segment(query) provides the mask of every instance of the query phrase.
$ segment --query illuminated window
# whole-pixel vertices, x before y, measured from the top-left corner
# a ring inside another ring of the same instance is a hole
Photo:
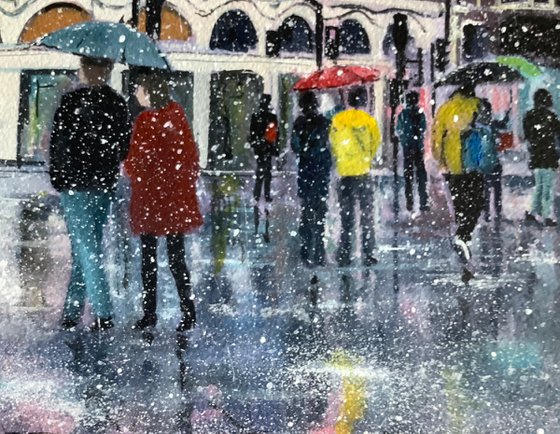
[[[19,38],[19,43],[31,43],[44,36],[55,31],[71,25],[90,20],[92,19],[91,15],[87,12],[80,8],[70,4],[59,3],[48,6],[36,14],[26,23],[22,32]]]

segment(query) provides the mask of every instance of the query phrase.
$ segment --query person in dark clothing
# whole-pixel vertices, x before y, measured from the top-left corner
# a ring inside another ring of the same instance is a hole
[[[81,57],[80,79],[85,85],[64,95],[55,114],[50,143],[50,161],[49,172],[51,183],[60,195],[71,243],[72,257],[72,270],[62,318],[62,328],[71,330],[77,326],[83,308],[86,294],[91,303],[96,320],[91,327],[92,331],[104,330],[112,327],[112,309],[108,285],[103,266],[102,238],[112,198],[119,176],[120,164],[127,154],[130,132],[129,114],[125,100],[107,85],[113,64],[108,61]]]
[[[313,92],[306,92],[300,96],[299,103],[302,113],[296,120],[293,127],[291,139],[291,146],[298,159],[298,195],[301,201],[300,235],[301,241],[301,258],[305,264],[322,266],[325,262],[325,249],[324,245],[325,221],[330,180],[331,156],[328,146],[330,122],[323,116],[318,113],[318,102]]]
[[[538,216],[542,217],[545,226],[557,226],[554,208],[554,198],[556,182],[556,172],[559,155],[557,146],[560,133],[560,121],[552,109],[553,104],[551,94],[545,89],[540,89],[535,92],[534,99],[534,108],[526,114],[523,123],[524,135],[528,142],[528,148],[530,156],[529,168],[533,170],[536,185],[532,201],[531,211],[526,213],[526,220],[530,222],[536,221]]]
[[[486,99],[482,99],[479,112],[477,116],[477,125],[481,128],[487,130],[487,138],[484,142],[483,157],[483,169],[485,182],[484,193],[484,218],[488,223],[491,219],[490,211],[491,199],[491,193],[494,192],[494,209],[496,221],[501,221],[502,203],[502,166],[498,154],[499,140],[499,133],[506,128],[509,122],[509,112],[502,121],[493,118],[491,103]]]
[[[414,204],[413,192],[414,176],[414,171],[416,171],[416,180],[418,184],[418,192],[421,211],[428,211],[427,178],[424,162],[424,136],[426,128],[426,118],[422,110],[418,105],[419,97],[418,93],[413,91],[407,94],[406,99],[406,108],[399,114],[397,125],[397,132],[403,151],[403,156],[405,187],[406,206],[408,211],[412,211]]]
[[[263,94],[260,101],[260,105],[258,111],[252,115],[251,121],[249,142],[254,152],[256,160],[255,184],[253,192],[254,203],[255,229],[255,233],[258,233],[259,219],[259,203],[263,188],[265,200],[268,204],[272,202],[271,190],[272,166],[272,157],[279,155],[278,142],[278,121],[276,116],[272,111],[270,106],[271,96],[267,94]],[[268,241],[268,222],[269,210],[267,206],[265,209],[266,218],[265,239]]]

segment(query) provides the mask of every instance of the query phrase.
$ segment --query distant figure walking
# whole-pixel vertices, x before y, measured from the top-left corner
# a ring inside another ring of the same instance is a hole
[[[526,221],[534,222],[541,218],[545,226],[557,226],[557,221],[555,217],[554,201],[556,182],[556,171],[558,167],[559,152],[557,147],[560,134],[560,121],[552,109],[553,103],[551,94],[545,89],[538,89],[534,95],[534,108],[527,113],[523,121],[524,136],[527,140],[530,157],[529,167],[533,170],[535,181],[535,188],[532,200],[531,211],[526,213]]]
[[[487,99],[482,99],[479,111],[476,120],[477,126],[484,130],[485,141],[483,139],[483,170],[485,183],[484,192],[484,217],[485,221],[490,222],[491,218],[490,208],[491,204],[491,196],[493,191],[493,200],[496,223],[501,221],[502,207],[502,165],[499,158],[498,152],[500,131],[504,130],[509,122],[509,112],[503,120],[494,119],[491,104]]]
[[[484,202],[484,177],[481,168],[477,165],[480,161],[480,153],[474,152],[474,135],[471,145],[465,143],[471,139],[464,134],[471,129],[480,106],[480,101],[475,95],[475,87],[464,87],[457,90],[439,109],[435,118],[432,137],[434,158],[439,162],[440,168],[446,178],[452,198],[457,228],[453,245],[462,263],[466,265],[471,260],[471,252],[468,245],[471,240],[473,231],[481,214]]]
[[[157,322],[157,241],[160,236],[166,237],[169,266],[177,287],[182,315],[177,331],[182,332],[190,329],[195,325],[196,315],[189,270],[185,258],[184,235],[201,226],[203,222],[196,193],[196,184],[199,177],[199,158],[192,131],[182,107],[170,98],[168,82],[156,73],[139,77],[136,98],[147,109],[140,114],[135,121],[129,154],[125,162],[125,169],[131,180],[132,193],[130,214],[132,232],[140,237],[142,246],[143,318],[136,323],[138,329],[155,326]]]
[[[268,206],[272,201],[271,190],[272,168],[272,158],[279,156],[278,139],[278,123],[277,116],[273,113],[270,105],[271,101],[271,96],[264,93],[261,97],[259,109],[251,118],[250,133],[249,141],[255,155],[256,161],[255,183],[253,192],[254,204],[254,212],[255,234],[258,234],[259,220],[259,203],[264,187],[264,195],[267,206],[265,208],[266,219],[265,236],[265,241],[269,242],[268,220],[270,211]]]
[[[125,100],[107,85],[113,66],[113,62],[82,57],[79,75],[82,86],[64,95],[56,112],[50,142],[50,161],[49,172],[52,185],[59,192],[71,243],[72,271],[64,306],[61,325],[63,329],[73,329],[78,325],[84,306],[86,294],[91,304],[95,320],[90,329],[94,331],[106,330],[113,327],[110,293],[103,263],[103,233],[108,217],[110,206],[119,176],[120,164],[126,155],[128,148],[130,133],[129,115]]]
[[[362,240],[362,250],[363,264],[367,266],[375,265],[377,261],[373,253],[375,239],[373,215],[374,203],[374,187],[370,172],[375,155],[381,142],[381,134],[375,119],[362,109],[367,104],[367,93],[363,87],[353,89],[349,92],[348,99],[349,108],[337,114],[333,117],[330,129],[330,139],[337,172],[340,177],[338,192],[342,228],[337,256],[338,266],[349,266],[352,261],[352,236],[354,231],[355,219],[354,207],[357,201],[361,211],[360,221]]]
[[[406,99],[406,108],[400,113],[397,123],[397,134],[403,150],[403,167],[405,186],[406,207],[409,212],[413,212],[414,202],[413,192],[414,178],[414,172],[416,172],[416,179],[418,186],[418,193],[420,205],[420,211],[429,211],[427,188],[427,176],[424,161],[424,136],[426,128],[426,118],[422,110],[418,105],[419,99],[419,94],[413,91],[407,94]]]
[[[299,97],[299,105],[302,113],[294,123],[291,139],[291,146],[298,159],[298,194],[301,205],[300,231],[301,249],[300,257],[306,266],[323,266],[325,262],[325,252],[324,239],[331,166],[331,154],[328,146],[330,122],[318,112],[318,102],[313,92],[306,92]]]

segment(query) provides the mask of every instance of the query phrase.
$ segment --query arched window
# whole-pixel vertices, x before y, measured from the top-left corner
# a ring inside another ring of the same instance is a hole
[[[48,34],[68,26],[82,22],[91,20],[92,18],[90,14],[77,6],[65,3],[56,3],[48,6],[37,13],[27,21],[19,38],[19,43],[31,43]]]
[[[312,52],[314,48],[314,35],[308,23],[303,18],[293,15],[285,19],[279,29],[280,41],[280,50],[286,52],[292,53],[297,52]]]
[[[247,15],[243,12],[239,10],[233,10],[227,12],[220,17],[213,28],[210,44],[210,49],[215,50],[222,50],[234,52],[246,52],[256,47],[258,40],[255,28]]]
[[[163,41],[168,40],[172,41],[174,40],[185,41],[189,39],[192,34],[192,31],[190,26],[186,19],[175,10],[167,5],[164,5],[162,9],[161,20],[161,30],[159,39]],[[139,21],[138,26],[139,30],[145,32],[146,28],[146,8],[141,8],[139,15]]]
[[[340,29],[340,50],[341,54],[347,54],[351,55],[358,54],[369,54],[371,50],[368,36],[365,30],[357,20],[349,19],[342,22]]]

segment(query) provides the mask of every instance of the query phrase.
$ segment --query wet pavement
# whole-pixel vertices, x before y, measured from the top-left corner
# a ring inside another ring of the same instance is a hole
[[[269,241],[264,235],[266,216],[261,212],[260,235],[255,236],[250,176],[205,176],[201,196],[206,223],[202,231],[186,238],[198,313],[198,325],[192,332],[177,334],[174,330],[179,318],[178,299],[163,253],[160,257],[159,325],[154,331],[142,333],[130,329],[140,315],[141,295],[137,239],[127,242],[125,223],[117,217],[112,219],[107,235],[107,266],[115,309],[116,328],[103,334],[58,331],[57,325],[69,272],[69,246],[62,218],[55,212],[29,218],[39,226],[25,235],[30,225],[21,219],[22,200],[2,199],[0,234],[3,247],[0,256],[0,432],[105,433],[560,433],[560,290],[558,280],[559,236],[557,230],[521,224],[531,191],[522,183],[506,180],[503,222],[479,224],[473,242],[476,276],[468,285],[461,282],[461,271],[450,244],[451,221],[440,179],[432,179],[432,212],[412,216],[402,213],[394,223],[391,178],[376,179],[376,231],[379,265],[364,269],[358,257],[349,268],[337,268],[334,259],[339,224],[334,191],[330,194],[327,233],[328,266],[312,271],[298,261],[297,204],[293,174],[278,174],[273,183],[275,199],[269,218]]]

